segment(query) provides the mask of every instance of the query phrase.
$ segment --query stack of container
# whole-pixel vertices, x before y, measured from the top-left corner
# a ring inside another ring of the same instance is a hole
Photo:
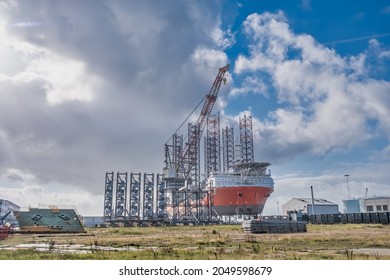
[[[290,233],[305,232],[307,231],[306,226],[306,222],[298,221],[285,221],[271,220],[267,221],[261,220],[247,220],[242,223],[242,227],[244,232],[253,233]]]

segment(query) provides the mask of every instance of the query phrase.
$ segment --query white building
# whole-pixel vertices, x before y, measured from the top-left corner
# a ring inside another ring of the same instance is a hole
[[[282,212],[285,216],[292,212],[299,212],[305,214],[312,215],[313,213],[312,198],[292,198],[286,203],[282,206]],[[338,204],[329,201],[321,198],[316,198],[318,199],[314,199],[314,214],[339,214]]]
[[[82,216],[81,218],[83,226],[86,227],[96,227],[102,223],[103,223],[103,217],[101,216]]]
[[[373,197],[369,197],[359,198],[355,199],[343,200],[344,208],[344,212],[347,213],[358,213],[381,212],[386,212],[390,211],[390,196],[371,196]]]
[[[14,215],[13,216],[13,211],[19,211],[21,207],[12,202],[8,200],[2,199],[0,199],[0,216],[1,218],[4,217],[11,211],[11,213],[5,218],[3,222],[4,224],[6,223],[15,224],[17,221]]]

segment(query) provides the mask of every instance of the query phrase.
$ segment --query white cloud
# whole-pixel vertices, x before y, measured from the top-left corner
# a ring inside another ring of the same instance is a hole
[[[97,83],[97,78],[94,78],[92,74],[87,73],[83,62],[77,61],[70,59],[65,59],[58,56],[52,56],[43,61],[41,61],[31,67],[36,67],[35,70],[37,74],[46,80],[45,87],[47,94],[47,99],[49,104],[58,104],[67,101],[77,100],[80,101],[90,101],[93,99],[94,95],[93,91],[94,83]]]
[[[390,51],[383,51],[380,55],[379,57],[382,58],[389,58],[390,56]]]
[[[235,95],[257,91],[257,86],[246,81],[259,79],[264,80],[258,77],[265,76],[269,77],[268,87],[273,88],[281,105],[279,109],[269,114],[269,118],[263,122],[261,147],[264,153],[274,153],[281,157],[308,151],[318,155],[324,155],[335,149],[349,149],[375,137],[372,133],[374,129],[378,133],[387,135],[389,141],[390,97],[388,93],[390,89],[390,82],[371,78],[367,69],[367,54],[361,54],[350,57],[342,57],[333,50],[317,43],[313,37],[305,34],[297,35],[291,30],[283,13],[279,12],[275,14],[267,13],[249,15],[244,24],[245,34],[251,42],[250,47],[250,56],[241,55],[237,58],[235,66],[235,73],[239,75],[245,75],[242,86],[234,88],[231,94]],[[366,124],[372,119],[379,123],[378,127],[372,128]],[[371,44],[370,49],[378,49],[375,39]],[[261,88],[265,86],[260,83]]]
[[[204,65],[208,67],[206,68],[213,69],[217,69],[227,64],[227,54],[222,51],[214,49],[207,48],[202,46],[198,46],[195,50],[191,57],[194,62],[198,65]]]
[[[244,95],[249,93],[262,94],[266,96],[270,95],[269,94],[268,87],[261,77],[251,76],[247,76],[249,77],[245,77],[243,83],[244,85],[238,88],[232,88],[230,92],[229,91],[229,95],[233,96]]]
[[[212,39],[213,39],[217,46],[224,50],[230,47],[235,44],[235,34],[231,31],[233,30],[229,29],[225,31],[221,29],[220,24],[219,25],[215,27],[211,34]]]
[[[28,203],[35,205],[44,201],[62,204],[66,202],[85,205],[85,209],[95,207],[95,214],[101,213],[102,203],[100,196],[103,192],[105,172],[161,172],[163,167],[163,145],[197,103],[208,91],[219,68],[229,62],[223,49],[233,42],[233,34],[221,29],[219,15],[214,12],[220,5],[219,1],[197,3],[178,1],[159,2],[151,1],[109,1],[101,2],[59,1],[52,5],[46,0],[36,2],[0,1],[0,82],[2,103],[0,101],[0,173],[12,169],[33,174],[34,180],[18,185],[2,184],[5,193],[11,197],[11,189],[22,194],[14,198],[19,202],[21,198],[41,188],[41,196],[32,195]],[[88,204],[90,199],[94,200],[93,204]]]
[[[50,105],[54,105],[69,101],[91,101],[94,96],[93,90],[94,84],[98,84],[98,79],[92,75],[86,72],[85,66],[83,62],[63,57],[45,51],[45,56],[32,60],[25,70],[12,77],[10,77],[13,83],[24,82],[30,82],[36,79],[44,82],[44,88],[46,92],[46,97],[47,101]]]
[[[372,154],[369,159],[370,161],[381,162],[390,162],[390,144],[379,151],[377,151]]]
[[[9,200],[19,205],[24,211],[28,207],[35,207],[51,205],[73,207],[84,215],[96,215],[96,209],[99,209],[103,199],[103,195],[94,195],[70,185],[65,185],[52,182],[45,184],[41,184],[33,174],[27,171],[16,169],[8,169],[2,174],[0,174],[0,188],[1,198]]]
[[[46,99],[49,104],[53,105],[68,101],[90,101],[94,98],[93,87],[98,84],[99,79],[92,74],[87,72],[84,62],[60,55],[49,50],[32,44],[13,36],[12,33],[6,31],[7,24],[3,20],[0,24],[0,38],[2,43],[0,55],[3,59],[3,66],[0,73],[0,81],[8,81],[14,84],[25,83],[29,83],[38,80],[43,82],[43,86],[46,92]],[[33,27],[38,25],[24,25],[16,24],[17,27]],[[11,66],[11,70],[7,67]]]

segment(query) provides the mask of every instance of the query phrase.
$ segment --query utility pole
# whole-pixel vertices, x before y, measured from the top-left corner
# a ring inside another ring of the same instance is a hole
[[[311,187],[311,192],[312,206],[312,211],[313,213],[311,214],[315,215],[314,200],[313,188],[311,185],[310,189]]]
[[[350,175],[348,174],[343,175],[346,177],[347,188],[348,194],[348,201],[350,199],[350,195],[349,180],[348,179]]]

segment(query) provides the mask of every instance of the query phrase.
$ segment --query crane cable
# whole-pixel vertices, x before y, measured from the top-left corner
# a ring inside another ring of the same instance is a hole
[[[166,145],[173,137],[183,126],[188,120],[191,116],[198,108],[203,102],[207,96],[206,94],[194,109],[193,109],[187,117],[181,124],[174,133],[166,142]]]

